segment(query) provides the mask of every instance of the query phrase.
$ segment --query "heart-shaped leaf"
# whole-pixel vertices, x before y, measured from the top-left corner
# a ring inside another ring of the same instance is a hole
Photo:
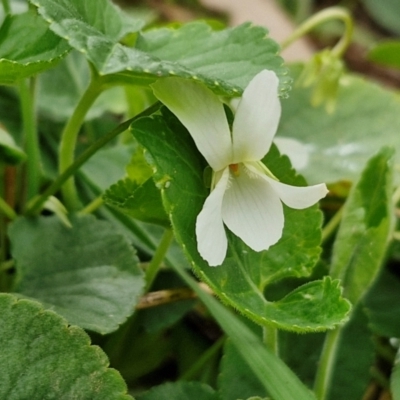
[[[332,281],[328,278],[323,281],[316,281],[299,288],[280,301],[270,302],[265,299],[263,291],[267,285],[287,276],[308,276],[319,257],[321,215],[316,206],[303,210],[293,210],[285,207],[285,227],[281,240],[267,251],[255,253],[233,234],[229,234],[229,248],[227,257],[222,265],[213,269],[199,256],[195,235],[195,221],[209,192],[203,182],[203,173],[205,162],[187,131],[172,116],[168,116],[172,129],[162,117],[155,116],[141,119],[132,124],[131,129],[136,138],[149,152],[156,168],[155,179],[157,186],[161,188],[164,205],[169,216],[178,242],[186,253],[197,275],[212,287],[221,299],[236,308],[242,313],[260,324],[271,324],[283,329],[302,331],[312,331],[332,328],[341,322],[349,310],[349,305],[341,296],[341,290],[337,281]],[[280,180],[288,184],[304,185],[304,180],[291,169],[287,158],[281,158],[274,147],[263,161]]]

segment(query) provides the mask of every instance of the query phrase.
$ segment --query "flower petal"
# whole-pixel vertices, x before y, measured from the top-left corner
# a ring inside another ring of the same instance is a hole
[[[281,113],[281,107],[278,95],[278,87],[279,81],[275,73],[267,70],[263,70],[253,78],[245,90],[238,106],[232,129],[233,145],[233,163],[248,161],[259,161],[268,151],[277,129]]]
[[[300,187],[288,185],[277,181],[267,176],[263,177],[268,181],[275,191],[283,203],[284,203],[289,207],[295,209],[303,209],[309,207],[318,202],[321,198],[325,197],[328,192],[328,190],[325,184],[320,184],[312,186]]]
[[[227,247],[227,239],[221,213],[222,201],[228,184],[229,176],[229,170],[227,167],[223,172],[221,177],[214,189],[207,198],[200,213],[199,214],[196,221],[196,233],[198,250],[202,258],[206,260],[210,266],[221,265],[226,255]]]
[[[242,167],[239,175],[232,178],[230,187],[226,190],[222,205],[222,217],[224,222],[231,231],[255,251],[266,250],[281,238],[284,224],[283,206],[278,196],[273,189],[272,186],[257,173],[249,173],[246,167]]]
[[[213,170],[217,171],[223,169],[231,162],[232,154],[232,145],[230,131],[222,103],[213,92],[200,83],[180,78],[164,78],[151,85],[153,89],[155,96],[173,112],[188,130],[194,140],[199,151],[205,158]]]

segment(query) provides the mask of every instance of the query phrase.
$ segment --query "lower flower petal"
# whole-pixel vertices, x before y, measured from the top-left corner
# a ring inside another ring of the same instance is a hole
[[[327,195],[328,190],[325,184],[320,184],[312,186],[299,187],[295,186],[288,185],[277,181],[265,175],[265,178],[270,184],[276,192],[280,199],[284,203],[289,207],[295,209],[303,209],[311,206],[316,203],[321,199]]]
[[[223,199],[222,208],[222,217],[224,222],[233,233],[240,238],[251,248],[256,251],[266,250],[281,238],[284,224],[283,206],[278,196],[268,182],[253,172],[248,173],[245,166],[239,176],[232,178],[232,184],[226,191]]]
[[[221,211],[224,194],[228,185],[229,177],[229,169],[226,168],[214,189],[207,198],[200,213],[199,214],[196,221],[196,233],[198,250],[202,258],[208,262],[210,266],[221,265],[226,255],[227,247],[227,240],[222,218]]]

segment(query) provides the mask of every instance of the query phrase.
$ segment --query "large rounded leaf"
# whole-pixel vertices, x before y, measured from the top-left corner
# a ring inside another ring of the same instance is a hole
[[[21,218],[15,221],[10,228],[10,236],[13,256],[16,262],[18,274],[17,283],[14,290],[24,296],[38,300],[46,307],[52,309],[65,317],[68,321],[81,327],[102,333],[108,333],[118,328],[133,312],[144,285],[143,275],[137,264],[137,258],[134,250],[123,235],[111,224],[105,221],[100,221],[91,216],[71,218],[72,228],[63,225],[57,217]]]
[[[0,299],[0,398],[10,400],[36,399],[51,400],[132,400],[132,397],[126,394],[126,385],[117,371],[108,368],[109,363],[107,357],[98,347],[90,345],[90,339],[84,331],[74,326],[69,327],[63,318],[51,311],[46,311],[36,302],[20,299],[13,295],[2,293]]]
[[[268,31],[264,28],[254,26],[248,23],[237,27],[214,31],[208,24],[198,21],[186,24],[177,29],[173,28],[152,29],[144,33],[139,33],[134,47],[127,47],[120,43],[121,36],[117,27],[125,25],[127,18],[123,13],[117,11],[108,0],[71,0],[67,1],[49,0],[31,0],[38,8],[39,12],[57,35],[67,40],[69,44],[87,57],[101,75],[116,74],[118,79],[127,82],[147,85],[160,77],[169,76],[179,76],[201,81],[214,90],[222,94],[239,94],[254,76],[263,69],[274,70],[280,78],[282,94],[290,88],[291,79],[287,77],[287,71],[280,56],[278,44],[268,37]],[[135,28],[140,29],[140,23]]]
[[[341,79],[335,111],[331,114],[327,113],[323,107],[314,107],[310,105],[311,90],[295,86],[289,98],[282,101],[282,116],[278,132],[278,136],[293,138],[304,144],[309,156],[308,165],[300,171],[310,183],[335,182],[342,180],[357,181],[364,166],[382,145],[392,145],[397,151],[396,161],[399,162],[400,152],[399,130],[400,126],[400,99],[397,94],[354,75],[346,75]],[[301,66],[292,67],[292,75],[296,77],[301,73]],[[398,182],[400,177],[396,176]]]

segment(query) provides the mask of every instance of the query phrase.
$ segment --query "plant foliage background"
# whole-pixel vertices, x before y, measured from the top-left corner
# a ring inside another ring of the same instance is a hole
[[[300,28],[280,45],[268,35],[268,29],[248,23],[229,28],[226,16],[213,12],[197,1],[129,2],[117,5],[110,0],[2,0],[0,41],[0,399],[15,400],[33,399],[244,400],[400,399],[400,372],[398,367],[400,296],[398,226],[400,133],[400,53],[399,28],[400,8],[395,1],[352,0],[346,8],[328,7],[323,1],[279,0],[280,5]],[[276,139],[295,139],[296,153],[275,143],[262,161],[280,181],[297,186],[326,182],[330,192],[320,203],[301,211],[284,207],[285,225],[281,239],[267,251],[255,252],[230,232],[228,255],[222,265],[211,269],[198,253],[195,232],[196,218],[208,194],[207,165],[182,123],[154,97],[150,85],[159,79],[176,76],[205,85],[225,102],[228,119],[232,118],[231,100],[239,97],[253,77],[265,68],[278,74],[282,115]],[[307,63],[287,63],[280,51],[305,33],[310,35],[320,48]],[[193,21],[175,22],[175,11],[189,11]],[[298,155],[307,158],[303,166],[294,169]]]

